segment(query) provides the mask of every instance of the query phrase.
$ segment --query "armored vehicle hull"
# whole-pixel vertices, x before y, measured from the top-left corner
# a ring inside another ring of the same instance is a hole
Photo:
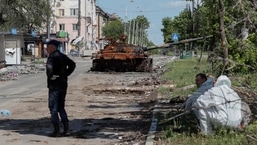
[[[153,59],[149,57],[150,53],[146,51],[143,47],[127,44],[121,38],[118,42],[111,40],[113,39],[109,39],[106,46],[105,46],[103,50],[101,50],[96,53],[92,54],[92,58],[93,60],[92,64],[91,71],[112,71],[123,72],[127,71],[132,72],[150,72],[152,71],[152,67]]]

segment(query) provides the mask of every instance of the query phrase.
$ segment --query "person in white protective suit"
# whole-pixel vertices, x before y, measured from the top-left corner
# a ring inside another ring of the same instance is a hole
[[[217,80],[213,87],[206,91],[195,100],[190,107],[194,112],[200,124],[200,128],[203,134],[208,135],[212,134],[212,127],[227,127],[237,129],[242,129],[249,123],[250,119],[251,112],[248,105],[244,102],[241,99],[235,91],[231,87],[231,82],[227,76],[221,75]]]
[[[202,73],[198,73],[200,74],[197,74],[195,78],[195,82],[197,87],[197,91],[192,94],[186,101],[182,106],[183,107],[185,107],[185,110],[188,111],[191,109],[192,105],[198,98],[200,96],[206,91],[213,87],[214,78],[210,77],[208,77],[204,74]]]

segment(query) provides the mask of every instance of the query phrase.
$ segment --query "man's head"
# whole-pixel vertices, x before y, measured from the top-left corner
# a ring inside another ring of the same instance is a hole
[[[51,41],[47,42],[47,46],[46,50],[48,54],[50,54],[55,51],[56,51],[59,45],[59,41],[55,40],[49,40]]]
[[[198,89],[207,79],[207,76],[205,74],[201,73],[200,73],[196,75],[195,82]]]

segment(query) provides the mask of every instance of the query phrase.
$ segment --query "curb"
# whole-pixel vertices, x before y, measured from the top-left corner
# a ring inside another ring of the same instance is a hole
[[[158,120],[156,116],[157,111],[159,111],[159,110],[155,108],[158,108],[158,102],[159,104],[158,100],[154,106],[153,113],[153,115],[152,120],[149,131],[147,137],[145,144],[146,145],[153,145],[154,143],[153,144],[154,140],[156,131],[158,123]],[[157,99],[157,101],[160,97],[158,93]]]

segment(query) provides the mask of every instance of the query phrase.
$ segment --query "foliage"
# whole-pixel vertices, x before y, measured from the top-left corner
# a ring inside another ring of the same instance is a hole
[[[233,68],[227,69],[232,73],[238,71],[248,73],[256,71],[256,59],[257,55],[256,50],[256,34],[257,28],[255,23],[257,19],[256,2],[251,0],[252,1],[244,0],[228,0],[224,2],[225,9],[224,18],[224,26],[227,39],[228,53],[230,61],[230,67],[234,64]],[[217,58],[214,64],[217,68],[222,69],[222,59],[219,59],[225,57],[221,44],[220,29],[219,8],[219,0],[202,0],[200,4],[193,5],[193,9],[191,11],[188,7],[177,16],[172,19],[168,17],[163,18],[162,23],[164,28],[162,30],[165,42],[171,41],[171,33],[175,32],[179,33],[180,38],[183,39],[195,37],[212,35],[213,37],[206,43],[208,48],[216,54]],[[197,43],[196,47],[200,47],[201,43]],[[245,32],[249,33],[248,39]]]
[[[185,87],[189,85],[192,85],[192,82],[194,82],[194,76],[198,73],[210,73],[211,68],[209,68],[210,65],[208,64],[206,60],[201,62],[199,65],[197,58],[191,58],[189,59],[183,59],[177,60],[171,63],[166,66],[167,71],[162,78],[164,80],[173,80],[173,82],[178,88],[183,87]]]
[[[151,46],[155,46],[155,45],[152,41],[148,41],[147,45],[148,47]]]
[[[186,96],[194,91],[195,91],[194,78],[197,73],[207,73],[212,74],[210,66],[206,59],[204,60],[203,60],[200,64],[196,58],[191,58],[187,59],[184,59],[176,60],[171,63],[170,63],[165,66],[166,70],[164,76],[163,74],[162,80],[171,80],[171,83],[176,85],[176,89],[162,88],[159,90],[164,94],[162,95],[168,94],[172,98],[179,96]],[[188,88],[186,89],[183,88]]]
[[[163,18],[162,23],[162,25],[165,27],[160,30],[163,32],[164,39],[164,43],[165,41],[166,43],[171,41],[171,34],[177,31],[172,27],[172,19],[169,17],[165,17],[167,18]]]
[[[251,41],[247,40],[243,42],[242,42],[239,40],[231,40],[229,49],[229,53],[232,59],[237,63],[235,67],[233,68],[233,72],[240,72],[249,73],[255,71],[257,71],[256,69],[257,65],[256,60],[257,62],[257,51],[255,45]]]
[[[159,124],[158,129],[162,132],[160,136],[157,137],[157,139],[162,141],[162,144],[171,144],[178,145],[176,144],[186,145],[188,144],[197,145],[201,144],[204,145],[212,144],[210,145],[232,145],[249,144],[251,145],[256,144],[256,137],[257,125],[256,118],[241,132],[236,131],[231,129],[220,128],[216,128],[213,135],[207,136],[202,135],[198,129],[199,125],[193,113],[192,112],[180,116],[168,122],[161,124]],[[204,61],[199,65],[196,59],[181,59],[170,63],[165,66],[166,70],[164,74],[163,79],[176,85],[176,88],[172,89],[169,93],[166,93],[172,100],[181,96],[186,96],[190,95],[193,91],[193,89],[189,90],[180,89],[191,84],[194,84],[194,77],[197,73],[201,72],[208,73],[210,72],[209,64]],[[256,92],[257,84],[256,85],[257,74],[250,74],[246,75],[242,73],[234,74],[230,76],[233,86],[242,88],[243,86],[247,86],[247,88],[255,89]],[[182,113],[181,109],[171,109],[170,112],[159,112],[158,116],[162,116],[159,121],[169,118]],[[254,116],[256,114],[256,110],[253,109],[256,105],[252,99],[256,100],[254,96],[245,101],[249,104]],[[198,66],[198,69],[192,69],[196,66]],[[192,73],[187,70],[193,70]],[[159,90],[164,92],[163,88]],[[248,92],[244,92],[247,94]]]
[[[181,41],[182,40],[186,38],[190,38],[192,33],[192,27],[190,26],[191,22],[191,15],[190,11],[187,10],[189,9],[185,9],[185,10],[181,12],[179,16],[175,17],[173,21],[171,18],[172,17],[166,17],[162,19],[162,23],[164,27],[164,28],[161,29],[162,33],[163,31],[164,41],[166,43],[173,41],[171,39],[171,34],[174,33],[183,34],[181,35],[180,36]]]
[[[159,50],[158,49],[155,49],[148,51],[152,54],[159,54]],[[148,41],[147,46],[148,47],[155,46],[155,45],[152,41]]]
[[[115,38],[113,39],[118,40],[121,35],[122,33],[123,35],[124,29],[121,21],[117,19],[118,20],[109,21],[105,27],[103,27],[103,35],[108,38]]]
[[[38,1],[32,0],[25,0],[27,1],[21,0],[5,0],[0,2],[0,29],[3,31],[9,31],[10,28],[15,27],[18,31],[30,33],[33,30],[39,31],[43,24],[46,24],[47,20],[47,17],[51,17],[53,14],[50,6],[47,2],[46,0],[36,0]]]
[[[117,40],[118,39],[120,35],[125,34],[127,42],[127,43],[132,44],[143,46],[145,47],[151,45],[151,43],[147,38],[146,28],[147,29],[148,29],[150,24],[147,18],[142,15],[141,16],[137,16],[136,18],[131,20],[127,22],[122,23],[122,21],[118,19],[111,21],[109,21],[107,25],[103,27],[103,35],[106,37],[112,37]]]

